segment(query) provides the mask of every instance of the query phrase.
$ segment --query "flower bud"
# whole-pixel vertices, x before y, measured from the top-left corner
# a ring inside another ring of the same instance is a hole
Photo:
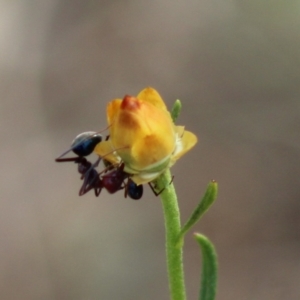
[[[110,132],[110,137],[108,141],[99,143],[95,149],[96,153],[113,163],[124,162],[126,172],[132,175],[132,180],[137,184],[141,184],[152,181],[162,173],[167,168],[174,164],[176,160],[189,150],[196,144],[197,140],[196,135],[184,130],[184,126],[174,126],[171,116],[159,94],[152,88],[147,88],[139,93],[137,97],[126,96],[122,99],[116,99],[110,102],[107,107],[107,115]]]

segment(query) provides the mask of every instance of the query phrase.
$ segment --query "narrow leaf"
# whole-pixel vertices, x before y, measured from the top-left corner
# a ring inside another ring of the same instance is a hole
[[[188,232],[191,227],[197,223],[203,215],[213,203],[215,200],[217,196],[218,190],[218,186],[217,182],[213,180],[209,184],[205,193],[202,199],[194,211],[189,219],[182,228],[179,234],[178,239],[177,246],[182,248],[183,244],[183,239],[184,235]]]
[[[201,283],[199,296],[199,300],[214,300],[215,298],[217,287],[217,270],[218,272],[217,255],[215,249],[213,245],[208,238],[201,234],[195,233],[194,236],[201,248],[202,256],[202,266]]]
[[[177,99],[174,104],[171,111],[171,116],[174,123],[176,122],[177,118],[178,118],[181,111],[182,106],[181,101]]]

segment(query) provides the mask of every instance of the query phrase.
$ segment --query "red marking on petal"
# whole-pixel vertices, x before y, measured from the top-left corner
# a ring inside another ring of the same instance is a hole
[[[121,109],[128,110],[136,110],[140,108],[140,103],[138,99],[134,97],[126,95],[123,99],[123,100],[121,104]]]

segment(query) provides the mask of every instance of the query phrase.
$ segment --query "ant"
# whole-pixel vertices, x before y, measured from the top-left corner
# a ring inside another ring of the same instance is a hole
[[[143,186],[135,184],[130,177],[130,175],[124,171],[124,163],[123,163],[116,167],[111,164],[106,160],[102,159],[107,166],[107,168],[99,174],[95,169],[98,165],[101,159],[100,156],[94,164],[91,164],[85,157],[91,154],[98,143],[102,142],[102,135],[95,132],[84,132],[75,137],[71,145],[71,148],[65,152],[54,161],[59,162],[65,162],[72,161],[78,164],[78,172],[82,175],[83,183],[79,191],[79,195],[81,196],[93,189],[98,198],[103,187],[110,193],[114,193],[121,189],[125,188],[125,197],[129,196],[132,199],[137,200],[141,198],[143,194]],[[69,158],[63,158],[69,151],[73,151],[78,156]],[[105,171],[105,175],[99,176]],[[127,178],[127,184],[123,183]],[[113,171],[108,172],[109,170]]]

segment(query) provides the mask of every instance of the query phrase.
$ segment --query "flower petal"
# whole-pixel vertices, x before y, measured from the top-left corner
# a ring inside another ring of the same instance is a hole
[[[119,111],[122,101],[122,99],[116,99],[108,103],[106,111],[107,113],[107,117],[108,125],[111,126],[111,124],[113,124],[115,118]],[[112,128],[110,126],[110,131]]]
[[[149,173],[143,172],[138,173],[140,174],[136,174],[132,176],[131,175],[131,179],[138,185],[147,183],[152,181],[158,177],[162,172],[153,172]]]
[[[176,142],[176,148],[173,154],[171,159],[172,165],[182,156],[187,152],[193,147],[194,147],[197,142],[197,137],[191,132],[184,130],[184,131],[181,137],[179,136]],[[182,127],[183,126],[178,126],[176,127],[181,127],[180,130]]]
[[[150,103],[156,107],[165,110],[167,110],[167,108],[163,100],[158,92],[154,89],[150,87],[143,89],[137,96],[137,98],[146,102]]]
[[[117,164],[121,162],[121,158],[118,156],[113,147],[111,143],[111,141],[104,141],[99,143],[98,143],[95,148],[94,151],[96,154],[113,164]]]

